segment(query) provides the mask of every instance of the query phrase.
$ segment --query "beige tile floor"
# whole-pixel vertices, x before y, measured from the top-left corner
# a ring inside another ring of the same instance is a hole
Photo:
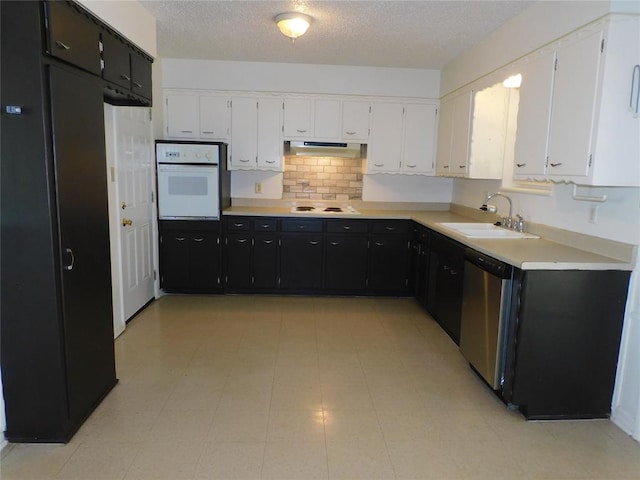
[[[113,480],[165,479],[560,479],[640,479],[640,445],[608,421],[526,422],[518,413],[508,411],[470,370],[453,343],[411,299],[223,296],[173,296],[160,299],[137,316],[115,343],[119,383],[67,445],[13,445],[3,451],[1,479],[48,480],[52,479]]]

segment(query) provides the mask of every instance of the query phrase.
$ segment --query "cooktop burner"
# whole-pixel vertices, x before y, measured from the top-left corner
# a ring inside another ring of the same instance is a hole
[[[295,211],[302,212],[307,212],[314,211],[315,209],[315,207],[311,206],[297,206],[296,208],[295,206]]]
[[[327,207],[322,211],[329,212],[341,212],[343,211],[342,208],[338,207]]]
[[[292,213],[303,213],[319,215],[344,214],[357,214],[360,212],[350,205],[336,206],[328,206],[320,204],[314,205],[294,205],[290,208]]]

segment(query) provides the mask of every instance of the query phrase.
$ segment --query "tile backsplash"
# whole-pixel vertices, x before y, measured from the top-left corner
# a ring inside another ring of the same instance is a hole
[[[340,201],[361,200],[363,184],[362,173],[362,159],[357,158],[286,156],[283,180],[283,199],[336,200]]]

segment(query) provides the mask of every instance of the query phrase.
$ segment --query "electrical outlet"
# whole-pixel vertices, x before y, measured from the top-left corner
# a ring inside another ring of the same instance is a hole
[[[598,211],[598,205],[591,205],[590,208],[588,221],[593,224],[597,223]]]
[[[256,182],[255,185],[255,193],[260,194],[262,193],[262,183],[260,182]]]

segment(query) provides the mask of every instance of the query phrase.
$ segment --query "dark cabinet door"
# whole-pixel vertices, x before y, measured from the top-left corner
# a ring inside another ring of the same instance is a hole
[[[367,256],[368,240],[366,236],[362,235],[328,235],[326,239],[325,280],[325,289],[330,290],[343,290],[356,292],[362,291],[366,288],[367,278]]]
[[[67,388],[70,418],[76,422],[82,420],[115,383],[115,368],[113,342],[110,257],[103,105],[101,88],[83,76],[50,66],[50,82],[54,161],[55,165],[62,289],[62,312],[67,378]]]
[[[253,284],[255,288],[268,289],[275,289],[277,286],[278,272],[278,249],[277,236],[274,234],[257,234],[254,236],[253,253]]]
[[[99,37],[100,31],[98,25],[69,3],[62,1],[45,2],[47,16],[48,38],[48,53],[53,56],[99,76],[101,75],[101,62],[99,44]]]
[[[131,51],[130,54],[131,78],[131,89],[132,93],[136,94],[148,99],[152,99],[152,61],[136,51]]]
[[[207,290],[216,289],[221,286],[221,259],[220,238],[218,232],[197,232],[189,234],[189,282],[188,287],[197,290]]]
[[[280,287],[284,289],[304,291],[320,289],[322,285],[323,249],[322,234],[285,234],[281,237],[280,260]]]
[[[131,90],[131,71],[129,55],[130,47],[118,38],[105,32],[102,35],[103,51],[102,55],[104,60],[103,78],[108,81],[116,84],[128,90]]]
[[[176,288],[183,288],[189,285],[190,274],[189,271],[189,239],[187,233],[179,231],[166,231],[161,234],[161,254],[160,258],[161,276],[161,287],[166,290],[170,290]]]
[[[373,290],[403,292],[408,290],[409,281],[410,241],[403,235],[373,235],[371,239],[370,250],[369,288]]]
[[[431,245],[428,282],[427,307],[430,313],[454,341],[459,345],[464,273],[464,247],[439,235],[434,235]]]
[[[226,238],[226,286],[230,289],[244,289],[251,288],[252,284],[251,245],[252,241],[250,234],[245,233],[243,234],[228,234]]]

